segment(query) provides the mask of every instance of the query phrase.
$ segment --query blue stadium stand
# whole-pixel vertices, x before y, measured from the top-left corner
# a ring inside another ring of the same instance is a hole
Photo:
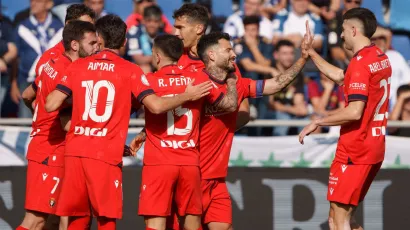
[[[410,32],[410,15],[408,11],[410,5],[410,1],[406,0],[391,0],[390,10],[391,16],[390,21],[390,25],[393,30],[405,30],[409,32]]]
[[[158,5],[160,6],[163,12],[167,17],[170,22],[173,23],[174,21],[172,17],[174,11],[177,9],[183,4],[183,0],[157,0]]]
[[[393,35],[392,40],[392,47],[403,55],[409,64],[410,62],[410,37],[406,35]]]

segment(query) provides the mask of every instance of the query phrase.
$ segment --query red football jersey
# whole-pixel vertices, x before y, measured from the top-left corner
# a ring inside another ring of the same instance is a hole
[[[242,78],[237,72],[238,79],[237,83],[238,103],[238,109],[234,112],[229,113],[221,111],[209,104],[206,104],[201,118],[199,147],[200,151],[200,166],[202,179],[222,178],[226,177],[233,138],[236,127],[236,123],[239,106],[244,99],[250,97],[254,98],[262,96],[264,85],[264,80],[257,80],[257,81],[246,78]],[[227,87],[225,83],[216,79],[209,75],[209,77],[217,87],[226,92]]]
[[[144,150],[144,165],[159,165],[163,164],[174,165],[199,165],[199,153],[197,147],[199,136],[199,126],[202,108],[205,100],[211,104],[215,104],[223,98],[224,94],[215,86],[207,96],[197,101],[191,102],[187,102],[181,106],[175,109],[162,114],[152,114],[149,110],[145,110],[145,126],[147,134]],[[170,65],[164,67],[152,74],[148,75],[148,79],[153,89],[158,96],[167,97],[173,96],[184,92],[187,84],[193,79],[195,79],[195,85],[209,80],[208,76],[201,71],[200,73],[184,72],[175,65]]]
[[[343,163],[366,164],[375,164],[384,160],[385,148],[385,138],[388,113],[388,107],[391,77],[392,71],[388,57],[378,48],[374,44],[364,48],[355,54],[350,63],[345,74],[344,85],[344,90],[346,106],[350,102],[358,100],[366,102],[365,108],[361,119],[341,126],[340,137],[337,148],[335,160]]]
[[[122,156],[127,135],[129,122],[132,96],[141,102],[145,96],[154,93],[141,69],[134,64],[125,60],[110,50],[104,50],[97,54],[77,61],[68,68],[65,75],[57,86],[57,89],[64,93],[73,97],[73,109],[70,129],[67,134],[65,154],[69,156],[75,156],[86,157],[101,160],[110,164],[117,165],[122,163]]]
[[[62,41],[58,43],[53,47],[45,51],[41,56],[39,60],[36,65],[35,70],[36,76],[40,76],[42,70],[45,63],[53,56],[61,54],[65,52],[63,41]]]
[[[71,59],[63,53],[50,55],[49,59],[43,64],[43,70],[32,85],[36,92],[36,100],[32,126],[32,131],[31,136],[33,137],[28,148],[27,159],[42,163],[50,154],[63,154],[64,152],[65,139],[66,133],[61,125],[59,115],[59,111],[56,111],[49,113],[45,110],[46,99],[49,93],[54,90],[57,84],[67,68],[71,63]],[[62,165],[64,160],[63,157],[56,156],[48,162],[51,164]]]
[[[200,72],[205,66],[203,62],[201,61],[199,57],[195,57],[190,54],[188,50],[185,50],[183,54],[179,60],[178,61],[178,68],[185,71],[196,72]]]

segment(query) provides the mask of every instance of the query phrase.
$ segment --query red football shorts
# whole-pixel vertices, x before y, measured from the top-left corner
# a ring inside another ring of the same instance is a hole
[[[202,195],[203,216],[202,219],[203,224],[207,224],[211,222],[232,223],[232,206],[230,197],[224,177],[220,179],[215,179],[205,180],[205,179],[201,181]]]
[[[200,170],[198,166],[187,166],[165,165],[157,165],[155,166],[144,166],[142,172],[142,179],[140,191],[138,214],[144,216],[167,216],[171,215],[171,209],[174,201],[179,216],[185,216],[186,214],[197,215],[202,214],[200,179]]]
[[[26,192],[25,209],[35,211],[52,214],[55,214],[57,201],[59,197],[61,189],[61,184],[64,174],[64,167],[51,166],[33,161],[29,160],[28,163],[27,171]]]
[[[60,216],[88,216],[92,214],[95,216],[101,216],[120,219],[122,216],[122,171],[121,167],[98,160],[89,158],[65,156],[65,177],[63,182],[59,201],[57,208],[56,214]]]
[[[327,199],[332,202],[335,202],[344,204],[348,204],[356,206],[363,200],[369,189],[371,184],[378,172],[381,167],[382,163],[375,164],[371,165],[360,165],[344,164],[333,160],[330,170],[328,189]]]

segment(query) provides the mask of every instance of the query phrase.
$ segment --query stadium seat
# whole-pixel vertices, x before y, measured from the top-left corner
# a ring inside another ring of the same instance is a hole
[[[127,0],[116,0],[114,1],[105,1],[105,9],[108,13],[112,13],[117,15],[121,17],[124,21],[132,12],[133,10],[133,4],[131,1]]]
[[[6,15],[8,17],[12,20],[13,20],[15,15],[20,11],[25,9],[29,7],[29,1],[25,0],[14,0],[10,1],[2,1],[0,2],[2,14]]]
[[[183,0],[157,0],[157,3],[161,8],[163,12],[173,25],[173,23],[174,21],[172,17],[174,11],[180,7],[183,3]]]
[[[393,35],[392,42],[392,47],[396,50],[400,52],[409,63],[410,63],[410,37],[406,35]]]
[[[362,5],[362,7],[366,8],[370,10],[374,13],[379,24],[383,26],[386,26],[383,15],[383,11],[382,0],[363,0]]]
[[[232,8],[232,0],[212,0],[212,10],[213,15],[218,16],[223,16],[227,17],[231,15],[233,13]]]
[[[407,11],[409,6],[409,1],[397,0],[391,0],[390,6],[391,16],[390,21],[390,25],[393,30],[405,30],[410,31],[410,25],[409,23],[410,19],[410,15]]]

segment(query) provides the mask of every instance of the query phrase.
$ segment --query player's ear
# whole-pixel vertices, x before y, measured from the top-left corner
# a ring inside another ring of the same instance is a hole
[[[214,50],[213,49],[209,49],[207,52],[208,54],[209,60],[214,61],[215,61],[216,58],[216,54]]]
[[[72,40],[70,44],[71,48],[71,50],[72,50],[76,52],[79,50],[79,46],[80,46],[78,41],[74,40]]]
[[[194,27],[196,27],[196,31],[197,35],[201,35],[205,33],[205,29],[206,29],[204,25],[200,24],[198,24]]]

